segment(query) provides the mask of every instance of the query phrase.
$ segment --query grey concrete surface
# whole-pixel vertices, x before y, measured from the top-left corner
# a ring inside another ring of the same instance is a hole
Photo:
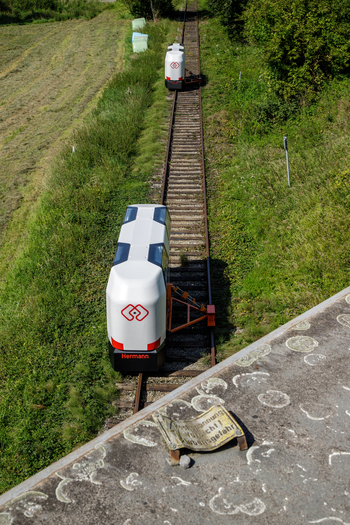
[[[288,524],[341,523],[350,525],[350,442],[349,438],[350,414],[350,287],[265,337],[188,383],[0,497],[0,525],[36,524],[71,525],[210,524]],[[189,419],[219,402],[235,415],[245,430],[249,445],[249,451],[240,452],[235,440],[215,452],[199,453],[183,450],[192,460],[192,468],[170,467],[167,451],[151,414],[157,409],[176,419]]]

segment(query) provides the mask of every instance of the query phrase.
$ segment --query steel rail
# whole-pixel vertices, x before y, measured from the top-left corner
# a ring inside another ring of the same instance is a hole
[[[177,96],[178,92],[176,89],[173,98],[172,111],[171,115],[169,128],[167,148],[166,157],[163,175],[162,191],[161,200],[161,204],[164,205],[165,201],[167,181],[168,165],[170,150],[172,134],[172,129],[174,120],[175,108],[177,100]],[[182,29],[181,42],[183,45],[184,37],[185,25],[187,10],[187,0],[186,0],[186,4],[184,12],[183,26]]]
[[[200,84],[198,88],[199,98],[200,126],[200,141],[202,152],[201,164],[202,168],[203,201],[204,209],[204,219],[205,233],[206,255],[207,285],[209,304],[212,304],[211,277],[210,272],[210,257],[209,234],[207,210],[207,199],[205,169],[204,148],[204,138],[202,112],[201,89]],[[166,199],[169,162],[172,141],[174,120],[178,95],[177,89],[174,94],[171,113],[168,136],[166,156],[163,175],[161,199],[161,204],[164,205]],[[144,380],[144,375],[140,373],[138,379],[134,409],[134,414],[139,411],[142,391]],[[214,331],[210,327],[210,340],[211,362],[211,366],[215,366],[216,362]],[[197,5],[197,13],[196,24],[197,42],[198,72],[200,76],[200,56],[199,33],[198,10],[198,3]],[[187,9],[187,0],[186,3],[182,30],[181,43],[184,44],[184,38]]]
[[[175,90],[172,107],[172,113],[171,115],[169,128],[167,148],[166,157],[164,168],[162,187],[161,204],[164,205],[166,196],[167,182],[168,165],[169,159],[173,125],[175,110],[176,103],[177,99],[177,90]]]
[[[187,10],[187,0],[186,1],[186,3],[184,13],[183,25],[182,29],[181,44],[185,43],[184,42],[184,37],[185,25]]]
[[[208,289],[208,294],[209,304],[212,305],[211,279],[210,266],[210,255],[209,232],[208,224],[207,207],[206,176],[205,178],[205,163],[204,140],[203,124],[202,109],[201,86],[199,84],[199,97],[200,119],[201,136],[202,158],[203,187],[204,199],[205,230],[206,232],[206,259],[207,267]],[[216,358],[215,343],[214,332],[213,328],[210,328],[211,352],[211,365],[214,366],[216,365]],[[197,13],[197,35],[198,57],[198,63],[199,75],[200,73],[200,45],[199,26],[199,22],[198,11]]]
[[[143,380],[143,373],[139,373],[138,378],[137,387],[136,392],[134,409],[133,414],[135,414],[139,411],[140,407],[141,396]]]

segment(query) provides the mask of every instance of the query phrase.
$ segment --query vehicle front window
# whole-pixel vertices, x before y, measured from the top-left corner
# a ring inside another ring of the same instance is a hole
[[[123,262],[127,261],[129,254],[130,248],[130,244],[126,243],[118,243],[116,254],[114,259],[113,266],[123,263]]]
[[[125,224],[133,221],[136,220],[137,213],[138,209],[137,207],[128,206],[125,215],[123,224]]]

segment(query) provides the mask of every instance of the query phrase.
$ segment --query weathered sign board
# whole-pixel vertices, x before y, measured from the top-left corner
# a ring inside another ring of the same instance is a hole
[[[241,451],[247,448],[245,436],[241,427],[227,410],[222,405],[212,407],[195,418],[190,420],[175,421],[160,413],[153,414],[153,418],[157,424],[166,443],[170,451],[175,451],[181,448],[187,448],[194,451],[212,451],[222,446],[232,439],[237,438]],[[170,454],[174,460],[174,454]]]

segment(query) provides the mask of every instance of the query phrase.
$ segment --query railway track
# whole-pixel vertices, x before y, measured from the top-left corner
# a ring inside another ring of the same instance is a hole
[[[172,219],[170,242],[170,282],[189,293],[196,301],[205,305],[212,303],[209,258],[209,243],[207,219],[206,194],[201,99],[201,88],[197,82],[181,92],[174,91],[166,158],[163,177],[161,203],[168,207]],[[118,384],[122,394],[118,403],[119,415],[109,420],[107,426],[110,427],[153,402],[166,393],[170,392],[216,363],[213,329],[208,329],[204,321],[195,325],[171,334],[167,337],[167,359],[165,365],[159,372],[150,374],[139,374],[137,378],[128,377],[125,382]],[[200,75],[200,56],[197,5],[193,2],[185,7],[182,35],[182,41],[185,46],[187,75]],[[182,306],[174,302],[173,315],[173,325],[185,322],[183,318],[184,310]]]

